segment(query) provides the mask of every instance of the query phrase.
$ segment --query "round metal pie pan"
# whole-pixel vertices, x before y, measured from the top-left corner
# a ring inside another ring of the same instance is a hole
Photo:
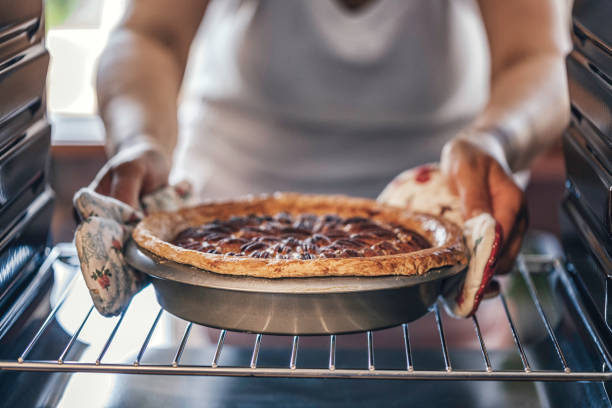
[[[442,291],[444,282],[453,277],[458,277],[466,268],[461,264],[432,270],[422,275],[406,276],[286,278],[270,279],[218,274],[161,258],[141,248],[131,240],[124,251],[128,264],[151,277],[158,301],[165,310],[183,319],[208,326],[230,330],[268,334],[303,335],[337,334],[379,329],[412,321],[427,313]]]

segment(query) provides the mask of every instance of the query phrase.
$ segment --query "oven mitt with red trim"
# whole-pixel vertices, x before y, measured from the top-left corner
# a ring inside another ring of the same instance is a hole
[[[428,164],[403,172],[390,182],[379,196],[378,201],[387,204],[443,217],[462,227],[466,244],[470,253],[468,268],[465,278],[461,281],[456,281],[444,294],[445,303],[449,311],[456,316],[467,317],[475,313],[481,300],[494,273],[496,262],[500,254],[502,236],[501,227],[489,213],[483,213],[464,221],[461,214],[459,198],[452,193],[440,171],[437,164]]]
[[[136,224],[148,213],[177,210],[184,205],[192,187],[185,181],[174,186],[168,186],[142,198],[141,208],[136,209],[116,199],[96,193],[92,188],[82,188],[74,196],[73,203],[81,221],[75,233],[75,244],[80,262],[82,274],[96,308],[103,316],[113,316],[121,313],[135,294],[148,284],[147,277],[129,266],[124,259],[123,248]]]

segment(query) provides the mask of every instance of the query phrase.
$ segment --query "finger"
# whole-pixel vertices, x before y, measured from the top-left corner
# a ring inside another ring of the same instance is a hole
[[[146,195],[152,193],[168,184],[169,168],[169,159],[165,157],[162,153],[155,151],[149,151],[145,157],[145,159],[142,163],[144,169],[144,175],[141,188],[141,195]]]
[[[111,181],[112,171],[105,165],[97,174],[94,179],[90,184],[89,187],[93,189],[97,192],[103,195],[109,195],[111,187]]]
[[[475,169],[465,169],[457,173],[455,183],[458,195],[460,199],[461,207],[464,219],[469,219],[483,212],[492,213],[491,201],[487,184],[486,179],[484,175],[486,172]]]
[[[493,277],[490,282],[487,285],[483,294],[482,300],[490,299],[495,297],[499,294],[500,290],[500,286],[498,282]]]
[[[528,220],[526,208],[520,211],[515,226],[511,232],[511,233],[504,245],[502,252],[496,266],[496,273],[503,274],[507,273],[511,271],[517,256],[521,248],[525,232],[528,225]]]
[[[146,195],[154,192],[162,187],[167,186],[167,177],[163,177],[162,175],[155,174],[148,172],[144,177],[142,181],[141,191],[141,195]]]
[[[138,208],[143,176],[143,172],[134,171],[130,172],[124,171],[118,171],[113,173],[110,192],[110,196],[115,198],[135,208]]]
[[[520,250],[522,243],[522,236],[517,236],[504,247],[504,251],[500,257],[497,263],[495,270],[495,274],[501,274],[499,275],[510,273],[514,265],[517,256]]]
[[[524,210],[525,204],[524,193],[514,182],[510,176],[497,164],[493,164],[490,172],[489,183],[491,194],[493,210],[493,217],[500,223],[504,237],[509,240],[518,221],[519,213]]]

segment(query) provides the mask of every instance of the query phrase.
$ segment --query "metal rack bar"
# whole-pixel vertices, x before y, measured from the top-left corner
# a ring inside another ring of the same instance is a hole
[[[19,362],[23,362],[31,351],[47,328],[54,319],[56,315],[59,310],[63,305],[67,298],[77,279],[78,274],[75,274],[72,278],[62,294],[61,295],[56,305],[51,311],[35,335],[26,348],[22,353],[18,359]]]
[[[491,372],[492,368],[488,353],[486,347],[481,331],[476,315],[472,315],[472,319],[480,346],[484,361],[485,365],[485,369],[487,372]]]
[[[96,360],[96,365],[100,365],[102,360],[108,349],[118,330],[118,329],[122,323],[127,311],[129,307],[129,304],[128,306],[121,314],[119,318],[106,341],[97,359]]]
[[[290,364],[289,365],[290,369],[296,369],[296,364],[298,348],[299,336],[294,336],[293,338],[291,352],[290,360]]]
[[[75,332],[71,337],[71,338],[66,346],[63,351],[58,358],[58,364],[62,364],[75,342],[89,318],[94,308],[93,304],[89,309],[81,323]]]
[[[217,346],[215,352],[211,365],[214,369],[218,367],[218,363],[224,343],[225,335],[226,337],[227,330],[221,330],[220,334],[219,335]]]
[[[407,370],[410,371],[414,371],[413,362],[411,348],[410,344],[410,340],[408,324],[404,323],[402,326],[403,335],[404,343],[404,348],[406,359]]]
[[[516,346],[520,356],[524,370],[527,373],[531,372],[531,368],[521,342],[517,331],[509,310],[505,297],[501,291],[499,297],[506,315],[514,342]]]
[[[552,342],[565,372],[569,372],[571,371],[561,348],[539,300],[535,286],[525,263],[523,256],[519,255],[517,262],[518,268],[527,286],[528,290],[540,317]]]
[[[154,321],[145,338],[137,356],[136,360],[134,361],[134,365],[139,365],[142,358],[150,341],[150,340],[163,312],[163,308],[162,310],[161,306]]]
[[[444,330],[443,327],[438,304],[435,304],[434,309],[436,323],[439,334],[445,366],[447,372],[453,371],[450,360],[446,341],[445,340]]]
[[[398,380],[459,380],[482,381],[545,381],[566,382],[587,381],[591,382],[612,381],[612,373],[606,372],[592,372],[534,371],[529,372],[519,371],[493,371],[489,373],[477,370],[453,370],[449,372],[442,370],[415,370],[411,372],[404,370],[385,370],[341,369],[331,370],[320,368],[311,369],[303,368],[299,369],[279,368],[268,367],[254,370],[249,367],[228,367],[190,366],[182,365],[175,367],[168,365],[143,365],[135,366],[131,364],[106,364],[94,365],[89,363],[69,362],[60,365],[53,359],[52,361],[29,361],[25,363],[19,363],[15,361],[2,361],[0,367],[4,370],[54,372],[84,372],[169,375],[230,376],[259,377],[313,378],[379,379]]]
[[[173,359],[172,364],[173,367],[178,367],[181,358],[185,347],[189,336],[190,334],[193,323],[189,322],[186,326],[185,330],[178,348]]]
[[[329,361],[328,366],[329,370],[335,370],[335,363],[336,343],[336,335],[331,335],[330,338],[329,359]]]
[[[374,354],[373,343],[373,336],[372,331],[367,331],[367,339],[368,361],[368,369],[371,371],[375,370]]]
[[[471,318],[484,363],[484,368],[479,370],[459,370],[453,369],[445,336],[443,316],[437,303],[433,308],[436,327],[438,332],[445,369],[437,370],[415,370],[408,324],[402,324],[403,350],[406,360],[406,368],[401,370],[376,369],[374,354],[374,332],[366,331],[368,367],[363,369],[336,369],[337,335],[329,335],[329,359],[326,367],[316,368],[297,368],[297,357],[299,349],[299,336],[293,337],[288,368],[258,367],[258,357],[261,351],[263,334],[256,334],[249,366],[227,367],[219,365],[227,330],[221,330],[211,365],[181,365],[180,362],[194,324],[187,323],[172,361],[162,365],[142,364],[141,362],[163,313],[161,307],[150,326],[143,326],[143,331],[148,330],[133,364],[101,363],[113,342],[127,312],[127,307],[112,327],[99,355],[95,362],[81,362],[65,361],[93,312],[93,305],[89,308],[57,360],[26,360],[56,317],[74,287],[75,278],[70,281],[60,297],[57,304],[49,313],[28,345],[16,361],[0,360],[0,370],[58,372],[80,372],[175,375],[270,377],[301,378],[340,378],[363,379],[416,380],[534,381],[612,381],[612,358],[603,341],[599,336],[589,316],[584,312],[582,303],[562,262],[556,258],[537,255],[519,257],[519,271],[528,288],[531,300],[534,304],[563,366],[563,370],[535,370],[531,368],[511,314],[508,302],[502,290],[498,296],[523,365],[522,370],[493,370],[485,338],[476,315]],[[604,371],[570,371],[556,336],[543,308],[529,270],[550,270],[551,265],[554,273],[558,273],[565,289],[563,296],[567,295],[569,306],[577,311],[576,324],[584,326],[604,365]],[[57,256],[58,250],[54,250],[54,260],[60,263],[62,258]]]
[[[250,363],[250,367],[254,369],[257,367],[257,360],[261,345],[262,335],[260,332],[256,337],[255,341],[252,355]]]

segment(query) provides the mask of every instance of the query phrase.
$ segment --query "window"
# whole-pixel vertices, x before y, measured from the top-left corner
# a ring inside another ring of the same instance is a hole
[[[54,139],[55,143],[86,142],[100,142],[102,138],[102,127],[95,115],[97,111],[95,89],[95,74],[98,58],[105,46],[110,32],[122,16],[126,0],[45,0],[45,9],[47,36],[46,44],[51,56],[47,85],[47,101],[50,117],[55,126]]]

